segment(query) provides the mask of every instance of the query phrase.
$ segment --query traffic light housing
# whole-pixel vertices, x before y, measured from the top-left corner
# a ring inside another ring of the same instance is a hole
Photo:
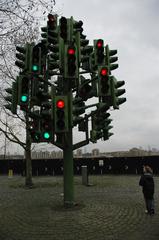
[[[101,39],[97,39],[99,40],[94,40],[94,52],[95,64],[96,66],[105,64],[104,53],[104,41]]]
[[[60,37],[65,41],[63,42],[67,42],[68,34],[68,25],[67,18],[63,17],[61,17],[59,21],[59,27]]]
[[[18,79],[18,104],[20,105],[20,109],[24,111],[26,111],[29,103],[29,88],[30,80],[28,76],[26,75],[20,75]]]
[[[41,48],[38,44],[34,46],[33,45],[32,51],[32,55],[31,70],[32,74],[37,74],[37,75],[41,73],[42,69],[41,68],[41,56],[42,58],[41,53]]]
[[[57,70],[60,68],[60,49],[61,49],[59,44],[55,44],[57,45],[53,45],[52,48],[51,52],[47,57],[47,64],[48,76],[49,78],[55,74],[55,75],[57,74]],[[55,69],[56,71],[54,71]]]
[[[41,142],[52,142],[54,134],[53,133],[53,123],[51,117],[52,117],[51,114],[51,109],[52,105],[51,101],[48,100],[44,102],[41,102],[40,111],[40,128],[41,138]]]
[[[96,143],[98,139],[103,138],[104,140],[108,140],[110,136],[114,135],[108,131],[113,127],[109,124],[112,122],[112,119],[108,118],[110,117],[110,115],[103,107],[103,109],[99,107],[97,112],[91,117],[92,123],[92,130],[90,132],[90,140],[94,143]]]
[[[54,103],[53,109],[54,113],[54,125],[55,133],[60,133],[67,132],[69,127],[68,124],[68,97],[66,96],[55,96],[54,101],[53,99]]]
[[[40,120],[39,118],[37,119],[33,119],[30,121],[29,122],[28,130],[29,130],[31,138],[31,142],[33,143],[37,143],[41,142],[41,138],[40,127]]]
[[[52,127],[52,123],[51,119],[41,119],[41,128],[40,126],[42,140],[40,141],[45,142],[52,142],[53,132]]]
[[[97,94],[95,89],[92,89],[94,88],[90,85],[90,81],[89,79],[85,79],[81,74],[80,79],[80,84],[78,88],[78,96],[81,97],[82,100],[85,101],[90,98],[94,96],[96,96],[96,94]]]
[[[106,66],[102,66],[98,67],[98,96],[109,96],[110,94],[110,79],[108,69]]]
[[[58,40],[57,24],[57,15],[55,15],[49,14],[48,17],[47,25],[48,31],[48,45],[53,44],[57,44]]]
[[[110,80],[111,84],[111,91],[112,105],[114,109],[119,109],[119,105],[124,104],[122,103],[126,102],[126,98],[121,97],[119,97],[125,93],[125,89],[121,89],[119,88],[125,85],[125,81],[117,81],[117,79],[113,76],[112,75]]]
[[[106,56],[105,54],[106,61],[106,65],[107,65],[109,70],[109,74],[111,74],[111,71],[116,69],[118,68],[118,64],[116,63],[115,63],[118,59],[118,57],[114,55],[118,54],[117,53],[117,50],[110,50],[108,45],[107,44],[105,48]]]
[[[92,115],[91,118],[92,130],[90,132],[90,141],[94,143],[96,143],[98,139],[100,139],[102,136],[101,126],[99,125],[100,123],[100,119],[98,115],[96,114]]]
[[[30,53],[31,45],[27,43],[26,43],[24,47],[20,46],[16,46],[16,58],[17,60],[15,61],[15,65],[19,67],[21,70],[22,71],[28,71],[29,69]]]
[[[73,78],[77,77],[77,72],[78,68],[77,61],[77,57],[76,53],[77,53],[75,45],[68,45],[70,46],[66,47],[67,51],[67,57],[66,70],[67,68],[66,73],[67,71],[66,76],[69,77]]]
[[[83,118],[79,115],[81,115],[85,113],[85,104],[82,98],[78,97],[74,97],[76,98],[73,98],[72,105],[72,125],[75,126],[82,121]]]
[[[64,61],[64,78],[68,79],[68,88],[73,88],[77,86],[78,85],[79,73],[78,58],[77,53],[77,49],[75,44],[71,44],[69,45],[65,44]]]
[[[14,114],[18,113],[17,112],[18,96],[18,84],[17,79],[16,81],[12,83],[12,88],[8,88],[4,90],[10,95],[7,95],[5,98],[4,96],[5,100],[9,103],[5,105],[5,108],[9,110]]]

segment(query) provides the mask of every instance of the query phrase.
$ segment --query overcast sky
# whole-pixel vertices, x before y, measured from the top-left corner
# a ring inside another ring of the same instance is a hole
[[[159,20],[159,0],[83,0],[57,0],[54,10],[59,16],[64,16],[68,18],[73,16],[75,20],[83,20],[84,33],[92,45],[93,39],[104,38],[105,45],[109,43],[110,49],[118,49],[118,58],[119,68],[112,72],[115,77],[119,80],[125,80],[125,85],[127,102],[120,106],[120,110],[111,111],[113,129],[110,131],[115,134],[107,141],[103,141],[99,140],[95,145],[91,143],[85,147],[85,151],[89,151],[94,148],[98,148],[104,152],[124,150],[128,150],[134,147],[141,147],[147,150],[154,148],[159,149],[159,72],[158,68],[159,60],[159,32],[158,28]],[[80,133],[74,133],[75,141],[80,139]],[[50,146],[50,150],[54,149]],[[16,147],[18,152],[19,147]]]
[[[75,20],[82,20],[83,22],[84,33],[90,41],[92,45],[93,39],[104,38],[105,44],[109,44],[110,48],[118,50],[119,68],[113,71],[113,75],[115,75],[118,80],[125,80],[125,85],[127,102],[120,106],[120,110],[111,111],[111,115],[113,128],[112,131],[114,134],[107,142],[100,141],[96,144],[91,144],[87,145],[87,150],[91,150],[93,148],[100,148],[101,151],[107,151],[126,150],[135,147],[141,147],[148,150],[150,148],[155,148],[159,149],[159,72],[158,68],[159,60],[159,32],[158,28],[159,18],[159,1],[155,0],[114,0],[110,1],[106,0],[82,0],[78,1],[72,0],[58,0],[54,10],[61,16],[69,17],[73,16]]]

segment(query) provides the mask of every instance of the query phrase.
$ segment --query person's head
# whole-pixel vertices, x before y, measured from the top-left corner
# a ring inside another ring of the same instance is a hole
[[[153,173],[153,171],[151,167],[147,165],[144,165],[143,168],[143,172],[146,173]]]

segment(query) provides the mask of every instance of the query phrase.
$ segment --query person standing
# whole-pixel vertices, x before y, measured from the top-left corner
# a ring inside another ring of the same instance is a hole
[[[145,213],[152,215],[155,213],[154,208],[154,185],[153,172],[151,167],[147,165],[143,166],[143,174],[140,179],[139,181],[139,185],[142,186],[142,189],[145,201],[146,208]]]

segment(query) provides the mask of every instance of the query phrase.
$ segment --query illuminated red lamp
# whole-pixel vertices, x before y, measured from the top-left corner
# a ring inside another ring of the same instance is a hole
[[[68,51],[69,56],[70,55],[74,55],[75,53],[75,49],[73,48],[69,48]]]
[[[57,108],[62,109],[65,107],[65,102],[62,100],[58,100],[56,103]]]
[[[99,48],[103,47],[103,40],[99,39],[97,42],[97,47]]]
[[[108,71],[107,70],[106,68],[102,68],[100,73],[102,77],[103,76],[107,76]]]

